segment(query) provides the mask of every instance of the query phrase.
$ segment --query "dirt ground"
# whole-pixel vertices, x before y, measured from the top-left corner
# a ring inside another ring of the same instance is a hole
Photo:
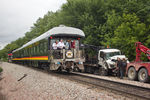
[[[111,93],[107,91],[103,90],[98,90],[95,88],[91,88],[91,86],[89,86],[75,82],[65,79],[63,79],[59,77],[53,76],[47,73],[42,72],[31,68],[19,65],[3,62],[2,67],[4,70],[2,75],[1,76],[2,79],[0,81],[0,100],[131,100],[131,98],[122,96],[122,95]],[[20,78],[24,76],[24,74],[28,74],[22,80],[18,81]]]

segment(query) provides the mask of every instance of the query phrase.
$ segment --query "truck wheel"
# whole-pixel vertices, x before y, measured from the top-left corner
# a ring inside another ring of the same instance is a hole
[[[68,68],[66,69],[67,73],[73,72],[72,71],[72,70]]]
[[[72,71],[78,72],[81,70],[77,67],[74,67],[74,70]]]
[[[85,70],[83,69],[80,70],[81,73],[85,73]]]
[[[108,71],[103,68],[99,68],[99,74],[103,76],[107,76],[108,75]]]
[[[130,67],[128,71],[128,78],[131,80],[136,80],[137,78],[137,73],[134,67]]]
[[[139,70],[141,71],[138,72],[138,80],[141,82],[148,82],[149,81],[149,77],[148,74],[147,69],[143,68]]]

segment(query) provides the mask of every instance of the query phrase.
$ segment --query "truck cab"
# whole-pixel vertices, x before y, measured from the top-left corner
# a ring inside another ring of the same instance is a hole
[[[100,51],[99,49],[98,59],[99,63],[98,64],[105,67],[103,68],[106,69],[113,69],[117,67],[115,65],[118,57],[121,59],[126,58],[124,59],[128,59],[124,56],[126,55],[121,55],[121,51],[118,49],[101,49]],[[108,63],[107,64],[107,66],[104,66],[104,62]]]

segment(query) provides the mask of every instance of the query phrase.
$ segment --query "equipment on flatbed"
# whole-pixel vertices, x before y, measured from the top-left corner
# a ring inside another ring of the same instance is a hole
[[[114,74],[116,68],[115,64],[116,66],[116,62],[118,57],[122,59],[123,58],[128,59],[124,56],[126,55],[121,55],[121,54],[120,50],[116,49],[108,49],[110,48],[104,49],[104,47],[103,46],[99,46],[87,45],[88,44],[84,45],[85,51],[85,61],[84,66],[85,68],[85,72],[93,73],[97,74],[104,75]]]
[[[142,82],[148,82],[150,78],[150,62],[142,62],[140,58],[141,58],[141,52],[145,53],[146,54],[148,59],[150,60],[150,49],[143,45],[142,44],[141,42],[137,42],[135,43],[136,49],[136,58],[134,62],[128,63],[127,67],[127,71],[126,74],[128,75],[129,79],[133,80],[137,80],[137,79]]]

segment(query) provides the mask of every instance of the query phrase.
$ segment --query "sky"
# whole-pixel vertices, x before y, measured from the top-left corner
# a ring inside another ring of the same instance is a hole
[[[34,26],[33,25],[39,17],[43,17],[48,11],[52,11],[54,12],[60,9],[62,5],[63,4],[67,2],[66,0],[0,0],[0,49],[1,49],[6,45],[11,42],[14,41],[19,38],[24,36],[26,32],[30,31],[30,27]]]

